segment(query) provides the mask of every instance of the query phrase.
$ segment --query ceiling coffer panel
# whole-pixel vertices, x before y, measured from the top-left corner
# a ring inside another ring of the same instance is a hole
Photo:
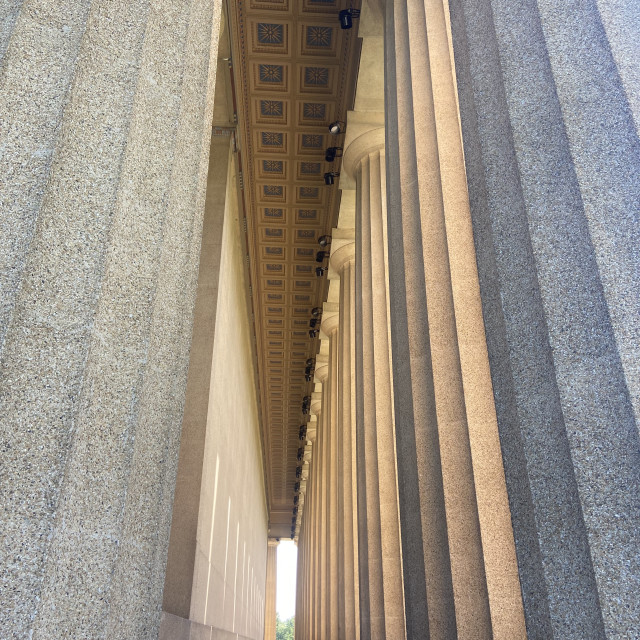
[[[270,536],[289,537],[299,462],[300,427],[308,418],[302,411],[303,398],[312,392],[312,384],[305,376],[306,359],[315,357],[318,345],[309,325],[312,308],[321,305],[326,295],[326,277],[316,275],[318,238],[329,233],[336,223],[340,194],[337,184],[329,186],[324,183],[324,173],[339,170],[341,160],[325,161],[326,148],[341,145],[342,137],[329,134],[328,125],[336,119],[344,120],[352,104],[359,43],[352,30],[341,30],[337,12],[354,4],[339,0],[239,0],[232,3],[232,28],[234,36],[233,69],[241,150],[250,273],[257,351],[265,466],[270,514]]]

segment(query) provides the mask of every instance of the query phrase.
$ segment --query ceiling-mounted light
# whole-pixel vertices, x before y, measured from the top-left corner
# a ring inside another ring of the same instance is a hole
[[[315,360],[312,358],[308,358],[305,364],[308,366],[312,366],[315,364]]]
[[[320,319],[316,318],[312,318],[309,322],[310,329],[311,328],[316,328],[320,321]]]
[[[321,316],[322,312],[322,308],[320,307],[316,307],[312,309],[311,314],[313,317],[317,317]]]
[[[315,270],[316,276],[318,277],[322,277],[328,269],[328,267],[317,267]]]
[[[343,153],[343,148],[335,146],[334,147],[330,147],[326,149],[325,156],[325,162],[333,162],[336,157],[342,157]]]
[[[351,29],[353,25],[352,20],[354,18],[358,18],[360,14],[360,10],[349,8],[350,9],[343,10],[339,12],[339,17],[341,29]]]
[[[334,135],[337,135],[343,132],[347,124],[343,121],[338,121],[340,120],[333,122],[329,125],[329,132]]]
[[[300,482],[296,482],[294,485],[294,492],[297,493],[300,489]]]
[[[328,251],[318,251],[316,254],[316,262],[321,263],[330,256]]]
[[[318,238],[318,243],[321,247],[325,247],[330,244],[332,239],[331,236],[327,235],[323,235]]]
[[[324,180],[326,185],[333,185],[334,183],[334,178],[340,176],[340,172],[328,172],[324,174]]]
[[[312,339],[316,338],[318,336],[319,332],[320,331],[316,330],[313,329],[309,331],[309,337]]]
[[[296,478],[300,478],[301,476],[302,468],[301,466],[297,466],[296,469]]]
[[[297,452],[297,460],[301,462],[304,454],[304,448],[302,447],[300,447]]]

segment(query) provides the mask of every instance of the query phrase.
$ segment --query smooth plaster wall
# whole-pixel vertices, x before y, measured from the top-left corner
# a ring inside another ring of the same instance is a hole
[[[200,261],[187,385],[180,443],[180,451],[173,506],[171,530],[163,596],[163,611],[187,620],[190,613],[204,455],[212,368],[221,256],[230,152],[231,131],[227,131],[222,135],[212,135]]]
[[[216,325],[212,362],[211,379],[194,575],[190,617],[192,621],[249,638],[261,639],[263,634],[267,539],[267,514],[251,338],[245,292],[247,288],[243,263],[243,242],[238,215],[235,171],[230,168],[222,237]]]

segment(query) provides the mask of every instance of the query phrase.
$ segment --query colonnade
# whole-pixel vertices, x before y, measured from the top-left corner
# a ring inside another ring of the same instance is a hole
[[[311,477],[299,535],[301,590],[296,637],[301,639],[358,638],[524,638],[526,633],[482,318],[448,24],[442,4],[437,2],[427,31],[423,3],[389,3],[392,15],[386,16],[387,40],[397,42],[394,71],[387,70],[387,113],[357,108],[348,114],[342,168],[343,201],[338,224],[332,235],[329,296],[323,312],[321,356],[327,355],[327,367],[315,380],[323,399],[317,422],[321,451],[313,444]],[[363,56],[383,40],[371,15],[365,17]],[[393,80],[413,88],[413,94],[389,92],[390,72]],[[388,171],[385,139],[392,140],[393,163]],[[313,500],[326,501],[326,510],[308,509]],[[371,84],[371,78],[359,78],[359,86]],[[395,197],[387,199],[387,178]],[[320,592],[326,600],[315,600],[312,594]],[[423,15],[412,14],[420,5]]]

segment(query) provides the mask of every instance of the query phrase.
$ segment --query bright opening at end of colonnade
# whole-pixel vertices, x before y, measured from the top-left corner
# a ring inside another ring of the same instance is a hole
[[[296,581],[297,555],[297,547],[294,542],[290,540],[279,542],[277,553],[277,571],[276,594],[276,610],[280,620],[284,621],[289,619],[295,615]]]

